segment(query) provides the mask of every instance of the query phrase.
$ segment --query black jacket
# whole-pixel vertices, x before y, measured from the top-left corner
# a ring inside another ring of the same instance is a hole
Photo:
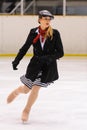
[[[60,58],[64,55],[63,47],[60,35],[58,31],[54,29],[53,30],[53,39],[47,38],[45,42],[44,49],[42,50],[40,42],[40,40],[37,41],[37,43],[33,44],[33,40],[37,35],[37,31],[36,33],[37,28],[32,28],[30,32],[25,43],[19,51],[14,61],[14,63],[16,63],[18,65],[20,61],[26,53],[32,44],[33,46],[33,57],[32,57],[28,66],[26,72],[25,76],[33,81],[35,80],[39,72],[42,71],[41,81],[44,83],[51,82],[58,79],[59,76],[58,73],[57,65],[56,60]]]

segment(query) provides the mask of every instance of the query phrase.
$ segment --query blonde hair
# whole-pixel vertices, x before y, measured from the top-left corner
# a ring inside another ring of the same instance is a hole
[[[49,37],[52,41],[53,37],[53,30],[51,26],[49,26],[45,35],[45,37]]]

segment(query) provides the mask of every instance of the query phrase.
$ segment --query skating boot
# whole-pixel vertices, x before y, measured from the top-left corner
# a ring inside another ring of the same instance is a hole
[[[20,93],[22,88],[20,87],[11,92],[9,96],[7,98],[7,103],[11,103],[19,94]]]
[[[22,115],[21,119],[23,122],[24,123],[28,121],[29,114],[30,110],[24,109]]]

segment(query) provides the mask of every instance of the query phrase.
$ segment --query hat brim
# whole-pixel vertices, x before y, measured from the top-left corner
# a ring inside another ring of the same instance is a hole
[[[41,15],[44,17],[51,17],[49,18],[54,19],[54,16],[50,15]]]
[[[39,18],[44,17],[51,17],[49,18],[54,19],[54,16],[50,15],[39,15]]]

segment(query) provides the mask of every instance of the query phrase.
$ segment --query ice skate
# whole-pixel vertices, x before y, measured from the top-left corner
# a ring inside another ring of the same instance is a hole
[[[13,91],[11,92],[7,98],[7,103],[11,103],[19,94],[26,94],[30,91],[29,90],[26,86],[21,86],[19,87]]]
[[[7,98],[7,103],[11,103],[19,94],[17,89],[15,90],[11,93],[10,94]]]
[[[22,114],[21,121],[22,119],[23,123],[27,122],[28,120],[29,115],[29,111],[25,110],[24,110]]]
[[[12,92],[11,92],[7,98],[7,103],[11,103],[19,94],[20,93],[22,92],[22,87],[20,87],[16,89]]]

